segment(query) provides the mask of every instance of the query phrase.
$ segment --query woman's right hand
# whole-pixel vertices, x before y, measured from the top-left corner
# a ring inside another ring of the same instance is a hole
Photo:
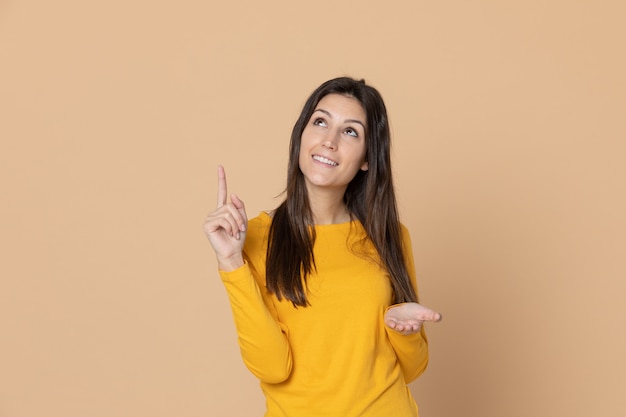
[[[218,177],[217,208],[208,215],[203,225],[203,229],[213,248],[216,254],[218,262],[218,268],[223,271],[231,271],[242,266],[244,262],[242,252],[245,239],[247,224],[247,217],[244,204],[242,200],[234,194],[230,196],[230,203],[227,198],[227,186],[224,168],[220,165],[218,168]]]

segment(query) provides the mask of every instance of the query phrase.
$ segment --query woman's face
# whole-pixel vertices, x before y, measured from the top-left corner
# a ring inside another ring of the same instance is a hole
[[[302,134],[301,139],[299,158],[299,166],[304,175],[307,187],[310,191],[312,187],[322,187],[344,192],[348,184],[355,176],[359,170],[368,170],[368,165],[365,159],[366,147],[365,126],[367,125],[366,114],[360,102],[354,98],[338,94],[328,94],[321,99],[315,109]]]

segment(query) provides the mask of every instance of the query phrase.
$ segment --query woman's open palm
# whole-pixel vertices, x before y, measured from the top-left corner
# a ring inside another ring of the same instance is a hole
[[[419,332],[424,322],[428,321],[437,322],[443,318],[441,314],[417,303],[402,303],[388,309],[384,318],[385,323],[388,327],[397,331],[405,335],[409,335]]]

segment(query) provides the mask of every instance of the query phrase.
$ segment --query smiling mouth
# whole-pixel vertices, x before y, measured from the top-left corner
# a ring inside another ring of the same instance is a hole
[[[322,156],[317,155],[313,155],[313,159],[319,162],[326,164],[330,166],[337,166],[340,165],[336,162]]]

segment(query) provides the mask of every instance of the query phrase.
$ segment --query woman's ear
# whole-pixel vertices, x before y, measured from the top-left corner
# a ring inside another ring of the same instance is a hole
[[[363,171],[367,171],[369,167],[367,161],[365,161],[362,165],[360,169]]]

